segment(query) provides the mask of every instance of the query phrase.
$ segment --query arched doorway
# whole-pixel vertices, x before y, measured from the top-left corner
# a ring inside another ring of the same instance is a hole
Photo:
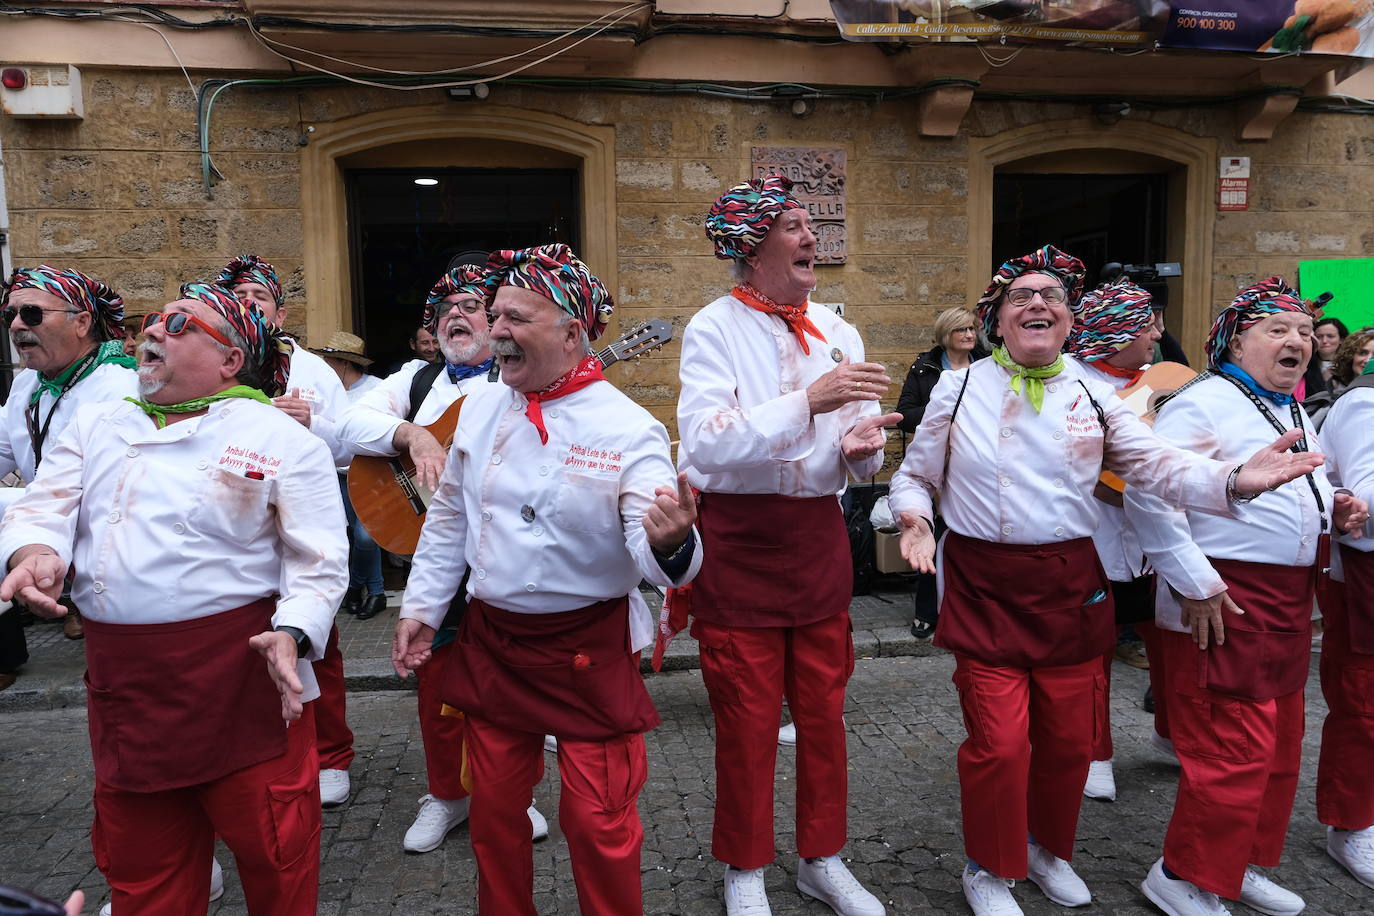
[[[993,271],[994,201],[998,175],[1022,175],[1071,180],[1074,176],[1120,193],[1136,187],[1151,186],[1158,197],[1158,247],[1164,259],[1182,264],[1181,282],[1172,283],[1169,320],[1195,366],[1201,364],[1203,343],[1212,317],[1212,246],[1217,155],[1215,140],[1143,122],[1124,122],[1108,127],[1090,120],[1037,124],[970,141],[969,208],[970,240],[968,290],[972,301],[980,295]]]
[[[553,115],[503,107],[471,104],[421,106],[376,112],[316,125],[309,144],[302,152],[302,204],[304,215],[304,269],[308,300],[306,328],[309,338],[326,335],[335,328],[353,328],[354,274],[352,267],[347,176],[350,170],[411,165],[474,169],[546,164],[555,169],[575,166],[580,213],[576,215],[580,254],[611,288],[616,289],[614,131],[611,127],[583,124]]]

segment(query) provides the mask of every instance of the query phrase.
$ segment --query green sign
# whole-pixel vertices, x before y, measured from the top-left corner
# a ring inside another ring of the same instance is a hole
[[[1332,293],[1332,298],[1323,311],[1323,316],[1338,318],[1352,331],[1374,324],[1374,258],[1357,258],[1302,261],[1299,266],[1300,290],[1305,299],[1314,299],[1326,292]]]

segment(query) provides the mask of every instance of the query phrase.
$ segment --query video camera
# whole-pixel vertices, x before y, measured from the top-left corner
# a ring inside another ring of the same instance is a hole
[[[1110,262],[1104,265],[1100,274],[1101,283],[1111,282],[1123,276],[1132,282],[1138,284],[1153,282],[1158,280],[1181,276],[1181,264],[1177,262],[1165,262],[1143,265],[1123,264],[1119,262]]]

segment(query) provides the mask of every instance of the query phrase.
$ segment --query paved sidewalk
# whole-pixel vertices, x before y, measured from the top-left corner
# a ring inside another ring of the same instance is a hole
[[[64,639],[59,622],[40,620],[26,630],[31,657],[14,686],[0,693],[0,711],[19,709],[51,709],[86,704],[82,678],[85,668],[83,642]],[[871,595],[856,597],[851,606],[857,655],[873,657],[913,656],[940,651],[911,637],[912,604],[911,579],[894,576],[880,580],[880,588]],[[389,591],[388,611],[364,622],[345,614],[339,614],[340,644],[345,660],[345,675],[349,691],[413,689],[414,680],[401,681],[392,670],[390,662],[390,639],[397,617],[401,591]],[[697,645],[685,630],[673,642],[664,663],[665,671],[698,668]],[[644,593],[655,616],[662,603],[655,592]]]
[[[964,732],[947,654],[859,660],[848,694],[851,841],[844,852],[856,876],[885,900],[889,916],[931,913],[967,915],[958,880],[962,864],[955,754]],[[353,794],[349,805],[324,813],[321,916],[473,915],[476,875],[465,827],[459,827],[433,854],[407,855],[399,844],[426,786],[413,696],[396,690],[350,694],[349,707],[358,756],[352,768]],[[91,776],[84,710],[77,708],[0,712],[0,843],[0,879],[59,898],[79,885],[96,905],[109,893],[92,860],[88,838]],[[714,787],[711,715],[698,671],[659,674],[646,681],[665,723],[647,736],[650,775],[639,804],[646,832],[643,855],[645,912],[651,916],[718,916],[721,866],[709,856]],[[1138,708],[1146,673],[1116,664],[1113,711],[1119,797],[1115,804],[1084,801],[1075,865],[1095,895],[1093,906],[1070,912],[1052,904],[1031,884],[1019,882],[1013,892],[1029,916],[1077,913],[1140,916],[1155,913],[1137,887],[1160,848],[1179,770],[1148,745],[1149,717]],[[1310,916],[1374,912],[1374,893],[1351,879],[1324,855],[1324,832],[1314,817],[1313,787],[1323,705],[1312,677],[1302,776],[1284,861],[1273,877],[1306,897]],[[794,752],[780,748],[776,800],[778,859],[765,878],[775,916],[828,916],[828,908],[800,897],[795,888]],[[543,916],[574,916],[577,912],[566,845],[558,825],[556,780],[547,776],[536,790],[536,803],[551,821],[552,836],[534,847],[536,906]],[[246,912],[232,857],[221,847],[227,895],[209,909],[212,916],[243,916]],[[1252,912],[1233,903],[1237,915]]]

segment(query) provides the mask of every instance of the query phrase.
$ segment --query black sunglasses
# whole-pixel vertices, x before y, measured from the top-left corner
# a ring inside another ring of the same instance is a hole
[[[19,306],[9,305],[0,310],[0,319],[7,328],[14,323],[16,316],[22,319],[25,325],[32,327],[39,326],[43,321],[44,312],[79,314],[80,310],[69,309],[43,308],[32,303]]]

